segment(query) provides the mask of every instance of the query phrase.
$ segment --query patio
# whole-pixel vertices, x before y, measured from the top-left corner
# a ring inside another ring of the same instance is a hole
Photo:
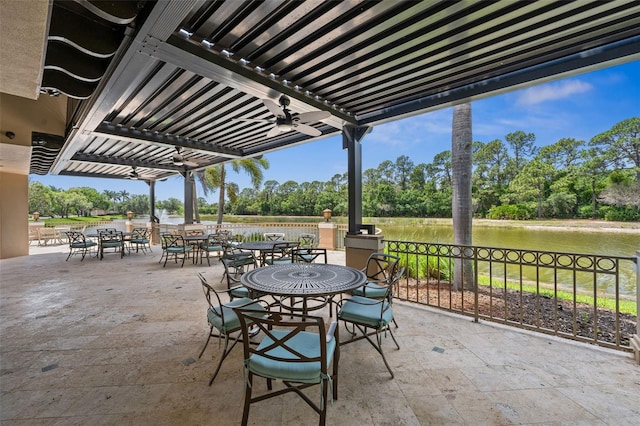
[[[200,359],[196,358],[208,333],[204,298],[195,272],[203,272],[210,282],[221,288],[222,267],[216,259],[211,265],[159,265],[160,247],[155,245],[153,255],[132,254],[120,259],[112,256],[102,261],[73,257],[66,263],[67,246],[30,247],[31,256],[0,260],[1,277],[0,308],[1,370],[0,421],[3,425],[74,424],[240,424],[243,382],[241,348],[235,348],[211,387],[206,386],[219,354],[215,341]],[[328,424],[561,424],[637,424],[640,417],[640,372],[631,355],[488,323],[474,323],[468,319],[399,302],[393,306],[400,327],[396,333],[402,350],[396,352],[391,341],[384,341],[386,355],[397,377],[391,381],[379,355],[364,340],[341,348],[339,397],[328,410]],[[317,424],[317,415],[292,394],[252,406],[250,423],[281,425]],[[344,264],[344,251],[330,253],[330,262]],[[258,390],[267,387],[258,381]]]

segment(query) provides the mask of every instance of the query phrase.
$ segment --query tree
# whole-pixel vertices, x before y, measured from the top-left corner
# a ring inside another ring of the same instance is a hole
[[[166,210],[167,214],[172,215],[176,214],[182,211],[183,207],[183,203],[179,199],[172,197],[167,200],[163,200],[156,203],[156,208],[159,210]]]
[[[408,156],[403,155],[397,158],[395,163],[396,177],[396,182],[399,186],[402,191],[408,188],[411,174],[411,172],[414,168],[414,164]]]
[[[484,214],[493,206],[499,204],[500,200],[509,184],[508,165],[510,160],[507,148],[500,140],[496,139],[486,144],[478,143],[474,144],[475,153],[473,154],[474,159],[475,169],[473,173],[473,182],[475,189],[475,194],[478,199],[479,207]]]
[[[54,209],[55,213],[62,217],[67,218],[72,211],[78,213],[79,211],[88,210],[92,208],[91,204],[85,196],[79,191],[71,189],[70,190],[57,192],[54,195]]]
[[[117,202],[119,198],[119,194],[117,191],[105,190],[103,192],[104,196],[105,195],[108,200],[112,201],[112,211],[115,212],[117,211]]]
[[[451,160],[452,155],[451,151],[444,151],[440,153],[435,155],[432,163],[435,167],[436,175],[436,189],[440,190],[445,189],[451,188],[452,182],[452,158]]]
[[[452,128],[452,149],[451,153],[453,198],[452,203],[454,244],[461,245],[472,245],[472,196],[471,187],[472,165],[472,127],[471,106],[470,102],[454,106]],[[475,290],[473,268],[471,259],[454,259],[454,287],[457,291],[461,288]]]
[[[520,130],[507,134],[505,137],[513,152],[514,162],[514,167],[516,171],[521,170],[525,163],[527,158],[536,155],[536,147],[534,146],[535,136],[533,133],[526,133]]]
[[[53,209],[53,198],[54,192],[51,187],[46,186],[40,182],[29,183],[28,192],[28,208],[30,213],[38,212],[43,216],[51,214]]]
[[[599,134],[590,140],[590,144],[598,149],[600,154],[609,160],[619,169],[631,167],[635,168],[636,186],[640,192],[640,117],[629,118],[616,124],[609,130]]]
[[[92,206],[91,209],[98,209],[107,210],[109,207],[109,200],[104,193],[99,193],[96,189],[88,187],[81,187],[77,188],[73,188],[69,189],[79,192],[84,195]],[[80,214],[88,215],[90,211],[85,211]]]
[[[206,169],[204,180],[210,189],[218,189],[219,193],[218,210],[217,223],[221,225],[225,207],[225,200],[227,191],[231,202],[237,197],[237,192],[233,189],[238,187],[227,184],[227,180],[225,164],[221,165]],[[262,157],[258,159],[254,158],[238,160],[231,162],[231,168],[236,174],[243,170],[250,176],[252,184],[255,189],[259,189],[263,179],[262,169],[268,169],[269,165],[267,158]]]

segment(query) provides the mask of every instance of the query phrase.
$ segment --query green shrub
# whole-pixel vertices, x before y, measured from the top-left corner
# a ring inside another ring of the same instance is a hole
[[[510,205],[493,206],[487,214],[487,218],[491,219],[514,220],[524,220],[531,219],[534,215],[535,212],[529,207],[523,204],[508,204]]]
[[[619,207],[609,206],[603,218],[608,221],[629,221],[627,222],[636,221],[640,221],[640,210],[630,207]]]

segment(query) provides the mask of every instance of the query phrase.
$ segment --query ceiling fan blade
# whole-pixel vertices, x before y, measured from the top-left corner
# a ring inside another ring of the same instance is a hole
[[[294,129],[300,132],[310,136],[318,136],[323,135],[321,131],[311,126],[305,124],[299,123],[295,125],[294,124]]]
[[[273,101],[269,99],[261,99],[264,104],[271,112],[275,117],[283,116],[283,113],[279,106]]]
[[[310,122],[314,122],[322,120],[330,117],[332,115],[327,111],[315,111],[298,114],[297,118],[302,123]]]
[[[270,129],[266,136],[269,138],[272,137],[274,137],[280,134],[280,129],[276,126],[275,126],[271,129]]]
[[[183,161],[182,165],[188,167],[198,167],[199,165],[198,163],[191,161],[186,160],[184,161]]]

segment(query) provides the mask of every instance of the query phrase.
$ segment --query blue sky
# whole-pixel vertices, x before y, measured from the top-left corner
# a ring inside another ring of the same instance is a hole
[[[505,135],[517,130],[535,134],[537,146],[549,145],[564,137],[588,141],[597,134],[607,130],[622,120],[640,115],[640,61],[633,62],[472,102],[473,140],[486,142],[496,139],[504,140]],[[451,148],[452,107],[377,126],[364,139],[362,143],[363,170],[376,167],[384,160],[395,161],[400,155],[407,155],[415,164],[432,162],[434,155]],[[275,180],[282,184],[290,179],[299,182],[312,181],[328,181],[333,175],[347,172],[347,153],[342,148],[342,138],[337,136],[266,154],[271,166],[264,173],[264,180]],[[144,182],[107,179],[83,179],[71,177],[30,175],[31,180],[63,189],[88,185],[99,190],[125,190],[132,194],[148,194],[148,187]],[[183,179],[177,176],[156,184],[156,196],[159,201],[173,197],[183,200]],[[245,175],[230,173],[229,180],[236,183],[242,188],[250,186],[250,181]],[[215,192],[207,197],[208,202],[218,202]]]

